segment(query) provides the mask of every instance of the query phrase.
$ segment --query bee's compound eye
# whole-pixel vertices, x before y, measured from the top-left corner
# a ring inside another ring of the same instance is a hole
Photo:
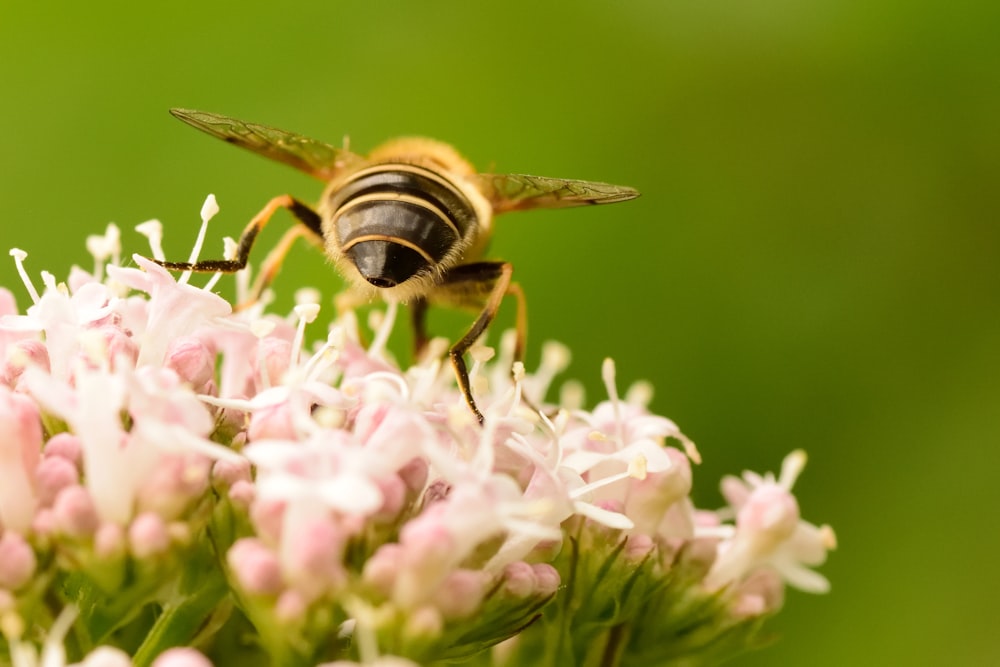
[[[371,284],[379,288],[391,288],[406,281],[422,270],[426,270],[429,266],[426,260],[421,254],[410,248],[394,242],[382,240],[370,240],[357,243],[347,250],[346,254],[364,278]]]

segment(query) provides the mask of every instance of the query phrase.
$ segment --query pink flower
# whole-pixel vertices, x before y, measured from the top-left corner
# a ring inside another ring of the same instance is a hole
[[[798,449],[785,458],[780,476],[776,479],[771,473],[763,476],[745,472],[743,481],[730,477],[724,480],[723,491],[737,513],[735,530],[731,538],[720,543],[718,558],[706,581],[709,586],[720,586],[740,580],[759,568],[773,569],[791,586],[810,592],[819,593],[828,591],[829,583],[826,578],[807,567],[823,564],[828,550],[836,546],[834,532],[827,526],[817,527],[800,519],[798,503],[790,491],[806,462],[805,453]]]
[[[149,294],[146,321],[133,332],[141,343],[137,365],[159,365],[163,363],[170,343],[181,336],[194,334],[201,326],[232,313],[230,304],[217,295],[199,288],[176,281],[170,273],[155,263],[139,255],[133,255],[133,260],[141,269],[136,269],[113,266],[108,267],[109,276],[129,287]]]

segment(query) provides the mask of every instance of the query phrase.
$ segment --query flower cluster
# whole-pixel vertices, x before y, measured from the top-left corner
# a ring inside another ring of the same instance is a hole
[[[639,384],[620,397],[610,359],[601,370],[608,397],[588,412],[571,382],[553,403],[549,386],[568,363],[568,350],[550,343],[533,374],[514,361],[512,339],[472,350],[471,380],[486,422],[480,427],[456,388],[443,340],[433,341],[423,358],[407,369],[396,365],[386,347],[397,307],[376,311],[368,329],[344,312],[316,337],[321,311],[316,293],[304,289],[287,318],[266,312],[266,297],[238,310],[212,291],[218,275],[199,288],[139,254],[123,265],[117,228],[88,240],[95,268],[74,268],[63,282],[42,271],[40,291],[25,269],[25,252],[11,251],[32,304],[21,314],[10,291],[0,289],[0,646],[15,667],[43,664],[197,666],[210,664],[369,665],[453,664],[478,665],[662,664],[711,662],[753,646],[763,620],[781,608],[785,584],[822,593],[828,582],[813,569],[834,545],[833,531],[802,521],[792,487],[806,460],[801,451],[787,457],[778,476],[750,474],[722,481],[728,508],[699,511],[689,498],[698,451],[673,422],[647,411],[650,389]],[[149,239],[153,258],[163,259],[156,221],[138,227]],[[205,224],[216,210],[212,197],[201,214]],[[247,275],[236,278],[245,296]]]

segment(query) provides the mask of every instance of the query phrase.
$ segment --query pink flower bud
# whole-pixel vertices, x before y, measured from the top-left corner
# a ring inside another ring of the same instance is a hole
[[[629,560],[633,562],[640,562],[649,556],[655,549],[655,544],[653,540],[650,536],[643,534],[632,534],[627,537],[624,552],[624,556]]]
[[[444,628],[444,620],[440,612],[434,607],[427,605],[414,610],[408,615],[403,632],[409,638],[418,639],[436,638],[440,636]]]
[[[275,615],[279,621],[286,623],[295,623],[301,621],[304,617],[308,609],[308,604],[304,596],[301,592],[291,589],[282,592],[279,596],[275,604]]]
[[[698,538],[687,541],[679,553],[675,565],[683,566],[697,578],[704,577],[714,565],[717,559],[718,549],[718,541],[711,538]]]
[[[341,559],[346,537],[330,519],[314,519],[301,526],[292,535],[285,538],[292,540],[292,547],[283,558],[283,562],[286,576],[302,592],[307,595],[318,597],[340,584],[346,576],[341,563]]]
[[[136,498],[139,510],[152,511],[168,519],[180,517],[187,507],[207,490],[211,461],[199,455],[171,455],[161,457],[159,464],[139,490]]]
[[[736,599],[733,609],[734,616],[743,617],[760,616],[766,614],[777,612],[783,604],[784,598],[784,584],[779,573],[769,568],[760,568],[751,573],[740,583],[736,593]]]
[[[16,590],[28,582],[34,573],[37,563],[35,555],[32,549],[20,534],[7,530],[0,539],[0,588]]]
[[[556,593],[561,583],[561,579],[559,573],[553,566],[546,563],[539,563],[532,565],[537,583],[536,588],[536,595],[543,597],[548,597]]]
[[[58,456],[47,456],[38,465],[35,472],[35,480],[39,503],[43,506],[51,506],[59,492],[66,487],[79,484],[79,473],[75,465],[68,459]]]
[[[398,474],[406,485],[409,494],[415,495],[423,491],[428,475],[428,463],[426,459],[422,458],[415,458],[399,469]]]
[[[131,552],[138,558],[145,558],[166,552],[170,545],[170,538],[166,524],[160,516],[151,512],[143,512],[136,517],[128,527],[128,539]]]
[[[198,651],[192,648],[184,647],[176,647],[167,650],[158,656],[152,663],[152,667],[212,667],[212,663],[203,655]]]
[[[212,479],[213,483],[220,484],[226,487],[230,487],[238,481],[252,481],[250,461],[243,459],[239,463],[226,460],[219,460],[214,463],[212,467]]]
[[[374,516],[377,520],[390,521],[396,518],[405,506],[407,494],[407,487],[401,478],[396,475],[389,475],[378,480],[377,484],[383,496],[383,502],[381,506]]]
[[[207,346],[198,338],[191,336],[180,336],[172,341],[167,350],[164,366],[175,371],[181,380],[197,391],[203,389],[214,376],[214,356]]]
[[[512,563],[505,568],[503,574],[503,590],[506,595],[516,599],[526,599],[534,593],[537,583],[535,572],[531,565],[522,561]]]
[[[480,608],[488,581],[487,576],[484,571],[461,569],[452,572],[447,576],[434,597],[434,603],[446,621],[453,621],[470,617]]]
[[[258,536],[270,543],[279,543],[281,535],[286,504],[284,500],[263,500],[257,499],[251,508],[251,519],[257,530]]]
[[[257,370],[254,377],[257,391],[279,384],[288,368],[291,355],[291,342],[270,335],[269,337],[261,339],[256,351],[254,363]],[[268,378],[266,384],[264,378]]]
[[[124,363],[129,367],[134,367],[139,355],[139,349],[134,339],[119,326],[109,325],[104,325],[97,328],[105,342],[108,357],[113,368],[119,363]]]
[[[83,486],[75,485],[63,489],[57,496],[53,505],[53,517],[56,525],[60,531],[72,537],[79,538],[85,538],[93,535],[99,524],[96,508],[90,495]]]
[[[234,483],[229,490],[229,497],[234,506],[244,511],[249,511],[256,497],[256,487],[251,481],[245,480],[241,480]]]
[[[80,466],[82,448],[80,440],[76,435],[68,432],[62,432],[51,437],[45,445],[43,451],[46,457],[61,457],[71,462],[76,466]]]
[[[250,442],[267,439],[298,440],[298,433],[295,427],[294,412],[297,408],[287,401],[255,409],[252,413],[247,431],[247,437]]]
[[[242,588],[251,594],[266,595],[272,595],[278,593],[284,586],[279,562],[275,554],[266,547],[257,538],[243,538],[236,541],[227,553],[227,561]]]
[[[445,526],[433,520],[410,521],[402,528],[400,542],[403,548],[403,564],[394,586],[393,599],[404,608],[410,608],[431,597],[452,567],[457,545]],[[426,511],[423,517],[428,517]]]
[[[374,554],[365,562],[362,575],[364,582],[386,597],[390,596],[403,561],[403,550],[400,544],[394,543],[387,543],[378,548]]]
[[[121,525],[111,522],[102,522],[95,533],[94,538],[94,551],[97,556],[106,560],[121,558],[125,553],[125,531]]]

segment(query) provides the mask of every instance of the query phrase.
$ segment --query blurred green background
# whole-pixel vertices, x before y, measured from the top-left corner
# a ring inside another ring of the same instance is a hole
[[[171,105],[205,109],[283,127],[337,143],[345,133],[361,152],[394,135],[418,132],[454,143],[480,168],[627,183],[644,192],[637,202],[582,210],[527,213],[500,218],[493,255],[511,260],[529,298],[532,366],[542,339],[561,339],[574,349],[572,376],[584,379],[598,400],[600,359],[615,357],[622,385],[646,377],[658,387],[653,409],[674,418],[699,445],[706,461],[695,473],[700,505],[718,506],[717,480],[725,472],[776,469],[786,451],[803,446],[812,458],[797,489],[806,519],[835,526],[841,546],[822,570],[834,583],[828,597],[790,593],[785,612],[770,626],[782,637],[773,648],[737,660],[737,665],[1000,665],[997,507],[1000,307],[998,200],[1000,166],[1000,6],[995,3],[835,2],[742,1],[510,2],[224,3],[28,3],[0,2],[0,194],[4,243],[29,250],[29,268],[64,276],[71,262],[89,264],[82,242],[113,220],[124,229],[127,250],[146,252],[131,226],[155,216],[165,222],[169,255],[187,255],[205,195],[214,191],[223,207],[210,236],[235,235],[269,197],[286,191],[313,201],[321,187],[306,176],[224,145],[168,117]],[[292,256],[277,286],[338,285],[318,254],[303,245]],[[2,262],[0,281],[25,301],[11,262]]]

